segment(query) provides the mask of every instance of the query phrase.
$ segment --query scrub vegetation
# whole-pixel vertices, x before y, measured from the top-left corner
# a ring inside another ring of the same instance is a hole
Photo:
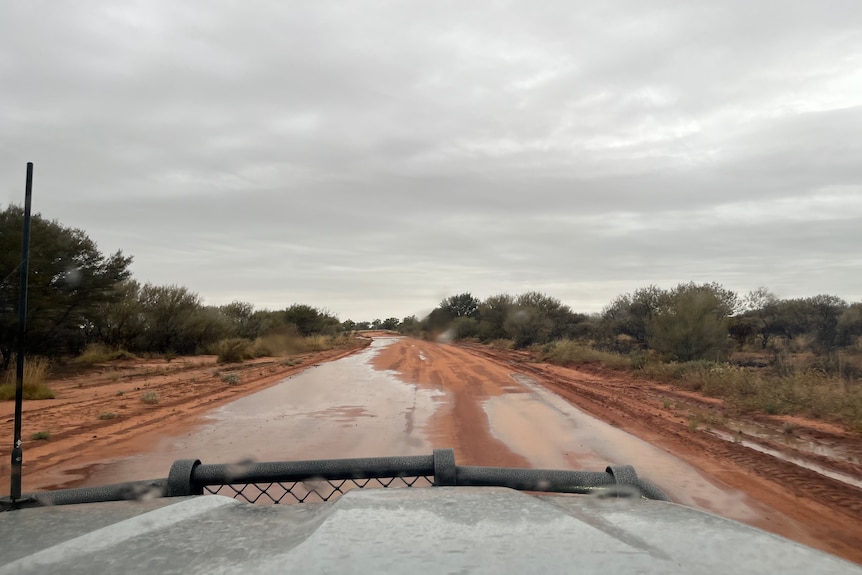
[[[341,322],[332,313],[304,304],[295,304],[281,310],[255,309],[252,304],[238,301],[222,306],[206,306],[198,295],[182,286],[141,283],[131,277],[129,267],[133,258],[118,252],[105,256],[82,230],[69,228],[34,213],[31,224],[31,250],[29,266],[29,295],[26,342],[25,399],[51,398],[54,394],[43,384],[48,374],[48,362],[62,369],[85,368],[112,361],[141,358],[171,360],[181,355],[214,354],[220,363],[235,363],[262,356],[287,356],[356,345],[353,330],[371,327],[371,322]],[[12,204],[0,213],[0,399],[14,399],[14,351],[17,346],[20,243],[23,209]],[[395,328],[400,321],[391,319],[385,323]]]
[[[742,297],[716,283],[683,283],[669,290],[651,286],[618,296],[599,314],[587,315],[575,312],[555,298],[535,292],[520,295],[500,294],[481,301],[467,293],[445,298],[422,322],[410,317],[398,328],[405,333],[450,341],[480,342],[498,349],[526,349],[535,359],[565,366],[597,366],[619,370],[721,398],[736,409],[777,414],[798,414],[838,423],[862,431],[862,303],[850,304],[834,296],[822,295],[806,298],[780,299],[763,287]]]
[[[135,358],[161,358],[169,361],[180,355],[211,354],[226,365],[264,356],[291,358],[299,354],[357,345],[354,331],[367,329],[394,330],[412,336],[483,343],[500,350],[527,350],[536,359],[562,365],[595,366],[628,371],[721,398],[738,408],[777,414],[801,414],[862,427],[862,303],[849,303],[830,295],[781,300],[763,287],[743,296],[714,283],[683,283],[669,290],[650,286],[617,296],[598,314],[580,314],[550,295],[533,291],[515,295],[503,293],[480,300],[467,292],[444,299],[426,318],[408,317],[342,322],[329,311],[298,303],[279,310],[259,309],[241,300],[222,306],[206,306],[198,295],[182,286],[139,283],[128,271],[133,258],[119,252],[104,256],[82,230],[68,228],[35,214],[31,226],[30,292],[24,385],[27,400],[54,397],[45,384],[49,365],[78,368]],[[0,399],[14,399],[14,350],[16,346],[19,249],[23,209],[10,204],[0,215]]]

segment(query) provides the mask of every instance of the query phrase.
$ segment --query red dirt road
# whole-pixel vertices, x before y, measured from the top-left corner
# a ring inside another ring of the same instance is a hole
[[[834,427],[797,419],[760,418],[759,422],[727,419],[722,402],[614,372],[575,370],[533,362],[526,353],[496,351],[480,346],[454,346],[402,338],[377,351],[370,350],[337,365],[328,364],[281,384],[292,373],[351,352],[331,352],[306,358],[300,369],[269,358],[232,367],[214,366],[212,358],[175,360],[175,365],[107,365],[98,373],[53,384],[58,400],[28,403],[25,412],[25,490],[100,482],[121,468],[100,463],[128,455],[155,453],[156,444],[181,436],[196,449],[217,440],[213,425],[201,427],[214,407],[223,404],[221,425],[232,426],[230,417],[247,415],[250,437],[269,437],[288,429],[305,439],[288,443],[284,458],[333,457],[427,453],[430,447],[455,447],[458,464],[602,470],[607,463],[633,463],[640,474],[663,488],[674,500],[735,518],[862,564],[862,490],[852,482],[862,483],[862,438]],[[369,371],[365,353],[374,368],[402,380],[401,388],[369,376],[364,382],[349,379],[358,367]],[[11,436],[11,402],[0,405],[0,435]],[[267,423],[254,415],[265,412],[270,418],[295,427],[261,433]],[[243,382],[229,387],[215,371],[240,372]],[[155,405],[141,404],[138,395],[155,389],[162,399]],[[29,433],[50,429],[50,441],[28,441]],[[0,453],[0,473],[8,477],[8,452]],[[782,430],[766,438],[747,435],[758,431]],[[693,414],[711,425],[698,428],[691,424]],[[749,448],[748,443],[776,452],[777,457]],[[118,419],[100,420],[100,413],[117,412]],[[103,476],[89,477],[91,467],[102,467]],[[802,465],[851,481],[831,479]],[[214,448],[212,463],[225,454]],[[284,398],[284,409],[268,398]],[[604,425],[580,412],[589,413],[612,426]],[[160,453],[166,462],[176,454]],[[266,459],[266,451],[251,456]],[[134,459],[139,467],[147,456]]]

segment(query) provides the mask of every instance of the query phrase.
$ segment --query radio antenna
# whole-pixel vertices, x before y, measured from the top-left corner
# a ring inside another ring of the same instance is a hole
[[[16,363],[16,385],[13,444],[11,459],[12,472],[10,486],[10,498],[13,505],[22,498],[22,470],[23,456],[21,435],[22,431],[22,416],[26,321],[30,234],[30,227],[32,195],[33,163],[28,161],[26,175],[25,204],[22,237],[22,255],[20,267],[18,336],[17,341],[18,345]]]

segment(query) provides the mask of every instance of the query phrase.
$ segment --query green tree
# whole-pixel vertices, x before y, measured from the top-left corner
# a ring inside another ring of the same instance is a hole
[[[648,326],[647,339],[649,346],[678,361],[689,361],[697,359],[720,359],[727,351],[729,342],[728,333],[728,319],[736,307],[736,295],[716,284],[697,285],[690,283],[681,284],[669,292],[662,305],[654,314]]]
[[[480,304],[478,312],[479,323],[478,330],[478,335],[482,341],[486,342],[510,337],[505,328],[506,320],[512,311],[514,304],[514,299],[512,295],[508,294],[499,294],[488,297],[485,301]]]
[[[286,323],[294,324],[301,335],[306,336],[314,334],[333,335],[340,331],[341,323],[338,319],[327,312],[305,304],[294,304],[284,311],[283,316]]]
[[[200,348],[230,335],[230,324],[217,308],[204,308],[198,295],[183,287],[174,285],[162,286],[147,284],[140,289],[139,300],[143,322],[143,327],[135,346],[138,350],[164,353],[193,354]]]
[[[468,292],[456,295],[444,299],[439,306],[451,319],[462,317],[476,317],[480,303],[480,301],[474,297]]]
[[[398,326],[397,330],[401,333],[407,335],[415,336],[419,334],[421,329],[421,323],[415,315],[411,315],[403,318]]]
[[[133,349],[144,330],[144,319],[140,299],[141,286],[137,281],[130,279],[118,284],[116,288],[117,299],[102,306],[96,315],[91,330],[90,341],[102,343],[113,348]]]
[[[254,306],[250,303],[238,301],[234,301],[229,304],[221,306],[219,310],[229,323],[231,328],[231,335],[242,338],[253,339],[260,335],[258,322],[255,321],[255,313]]]
[[[35,213],[31,220],[27,330],[26,348],[32,353],[47,355],[74,353],[82,349],[102,307],[123,297],[118,285],[130,277],[129,266],[132,260],[118,251],[106,257],[99,251],[96,244],[82,230],[66,227],[54,220],[48,220]],[[11,205],[0,213],[0,353],[3,367],[8,366],[12,351],[16,347],[20,255],[23,218],[23,208]]]

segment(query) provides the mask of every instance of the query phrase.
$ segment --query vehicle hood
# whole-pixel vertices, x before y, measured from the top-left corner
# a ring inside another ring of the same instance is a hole
[[[614,499],[591,496],[535,496],[505,488],[438,487],[434,488],[352,490],[332,503],[276,506],[253,505],[216,495],[24,509],[0,514],[3,545],[0,555],[0,573],[92,573],[97,572],[209,574],[218,573],[356,572],[597,573],[862,573],[862,568],[763,531],[676,504],[629,498]]]

